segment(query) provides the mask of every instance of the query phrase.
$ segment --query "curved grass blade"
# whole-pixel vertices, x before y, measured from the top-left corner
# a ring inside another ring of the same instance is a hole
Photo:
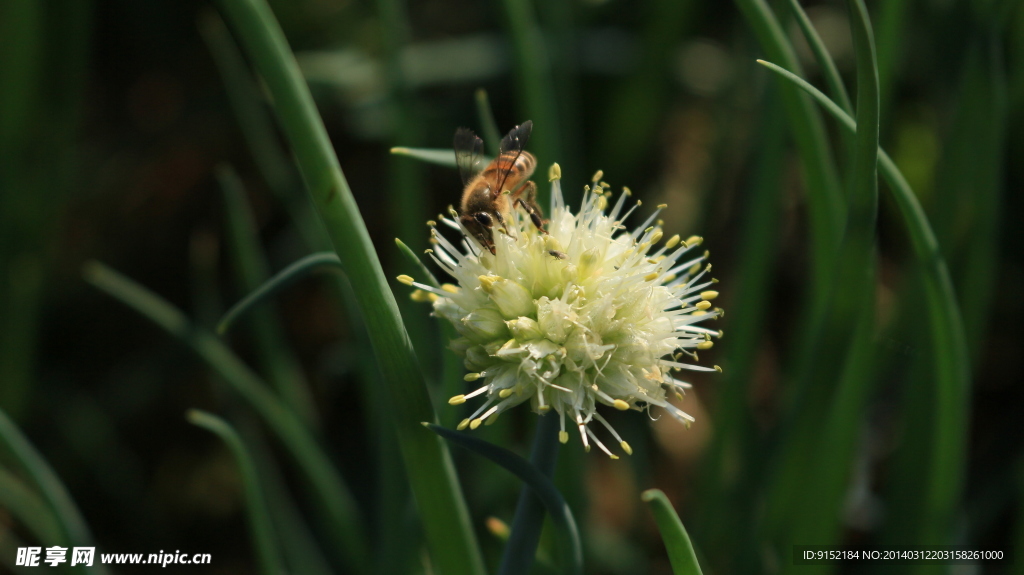
[[[58,524],[62,538],[68,545],[94,547],[92,536],[77,506],[55,472],[4,411],[0,409],[0,442],[24,470],[33,483]],[[87,568],[92,574],[105,575],[109,572],[104,565],[98,562]]]
[[[257,289],[248,295],[229,309],[219,323],[217,329],[218,334],[225,334],[239,318],[254,307],[272,297],[284,289],[313,272],[325,268],[331,268],[343,271],[342,265],[337,255],[329,252],[323,252],[309,255],[290,265],[265,282]]]
[[[241,476],[245,494],[246,506],[253,545],[260,562],[262,572],[266,575],[279,575],[286,572],[279,547],[279,543],[275,535],[266,501],[258,474],[250,454],[237,433],[226,421],[210,413],[194,409],[188,411],[186,416],[189,422],[216,434],[228,447],[235,459]]]
[[[949,524],[961,489],[966,445],[965,428],[967,417],[970,370],[964,326],[948,269],[933,231],[917,198],[899,169],[884,150],[878,150],[879,170],[889,185],[893,198],[899,209],[916,258],[923,270],[923,284],[933,346],[935,381],[934,385],[935,413],[931,420],[932,432],[928,437],[931,443],[927,451],[931,454],[922,477],[926,478],[926,517],[921,520],[936,526]],[[850,133],[856,133],[856,122],[825,95],[798,76],[774,64],[758,60],[760,63],[808,93]]]
[[[452,168],[457,167],[454,151],[450,149],[434,149],[422,148],[394,147],[389,150],[391,154],[406,156],[429,163]]]
[[[91,262],[84,267],[83,274],[87,281],[135,310],[187,345],[260,415],[294,458],[311,487],[317,503],[316,510],[321,514],[332,541],[331,547],[339,558],[355,573],[364,574],[369,572],[368,544],[365,540],[358,515],[358,507],[346,484],[304,424],[269,391],[266,386],[217,336],[191,324],[180,311],[158,296],[126,277],[97,262]]]
[[[815,57],[834,100],[847,112],[851,112],[853,107],[842,79],[834,62],[820,37],[806,13],[801,6],[799,0],[789,0],[789,5],[793,12],[797,22]]]
[[[475,101],[479,125],[480,125],[487,151],[493,154],[499,153],[500,143],[502,136],[490,105],[488,95],[485,89],[480,88],[475,91]]]
[[[0,508],[11,515],[16,521],[21,524],[41,543],[45,546],[61,544],[68,545],[63,536],[61,528],[51,510],[41,498],[19,478],[6,469],[0,467]]]
[[[566,572],[576,574],[582,573],[582,549],[578,530],[570,509],[550,479],[528,461],[510,451],[462,432],[455,431],[423,421],[422,425],[447,440],[488,459],[502,467],[529,485],[546,509],[558,531],[560,542],[566,564]]]
[[[845,219],[845,206],[837,171],[821,117],[808,99],[792,87],[783,86],[783,98],[792,131],[801,157],[808,190],[807,201],[810,222],[812,275],[812,308],[820,314],[831,278],[834,259],[837,253]],[[800,71],[800,67],[794,49],[766,0],[735,0],[738,6],[753,29],[762,48],[772,60],[780,62],[787,68]]]
[[[674,509],[671,503],[662,491],[658,489],[648,489],[641,494],[642,501],[648,503],[659,529],[666,547],[673,570],[674,575],[702,575],[701,570],[691,542],[686,530]]]
[[[436,419],[425,380],[395,298],[314,101],[281,28],[265,0],[220,0],[219,4],[271,95],[281,128],[289,142],[307,188],[347,274],[368,333],[390,402],[388,409],[405,464],[407,476],[414,495],[434,565],[444,575],[480,575],[485,567],[448,448],[440,439],[424,431],[417,423]]]
[[[285,402],[306,421],[316,425],[317,417],[308,383],[298,361],[288,347],[279,318],[273,310],[265,307],[252,310],[251,325],[253,338],[258,350],[257,356],[267,378]],[[241,181],[236,172],[228,165],[220,165],[214,171],[224,194],[226,207],[228,242],[237,283],[246,292],[256,291],[268,280],[269,266],[260,246],[255,221]]]

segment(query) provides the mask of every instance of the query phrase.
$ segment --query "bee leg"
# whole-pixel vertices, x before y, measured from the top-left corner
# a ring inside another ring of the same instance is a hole
[[[544,222],[542,218],[542,212],[536,201],[536,194],[537,188],[535,183],[528,180],[517,190],[516,197],[517,195],[516,204],[522,207],[529,215],[534,225],[542,232],[547,233],[544,229]]]

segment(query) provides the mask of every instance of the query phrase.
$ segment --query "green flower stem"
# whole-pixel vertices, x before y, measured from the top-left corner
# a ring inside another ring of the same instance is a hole
[[[0,444],[24,470],[56,520],[63,540],[72,546],[95,546],[91,534],[83,517],[67,490],[51,467],[4,411],[0,409]],[[100,575],[106,575],[109,571],[97,561],[93,566],[87,568],[88,572]]]
[[[821,118],[807,97],[787,85],[783,90],[784,103],[803,164],[810,222],[812,275],[812,306],[819,314],[830,281],[833,259],[837,253],[845,220],[845,207],[836,168]],[[783,67],[800,72],[800,68],[794,51],[781,26],[765,0],[735,0],[753,29],[762,48],[773,61],[780,62]]]
[[[499,571],[499,575],[515,575],[528,573],[533,562],[540,538],[544,515],[544,507],[528,485],[524,483],[521,489],[511,529],[511,533],[505,549]],[[538,417],[530,461],[546,477],[552,477],[556,465],[559,448],[558,436],[559,418],[554,412]]]
[[[267,504],[261,485],[259,475],[246,447],[237,433],[226,421],[209,413],[198,410],[190,410],[187,414],[187,418],[190,422],[215,434],[225,443],[236,460],[243,483],[252,541],[264,575],[277,575],[285,573],[279,542],[275,535]]]
[[[283,33],[264,0],[222,0],[221,4],[242,44],[264,80],[273,100],[282,128],[291,145],[304,180],[351,282],[391,399],[391,412],[408,474],[435,564],[439,572],[446,574],[478,574],[483,572],[483,563],[448,450],[441,440],[420,427],[418,422],[435,420],[425,383],[395,300],[313,100]]]
[[[935,378],[932,392],[935,407],[933,416],[929,422],[932,431],[928,436],[930,456],[924,465],[928,472],[921,476],[926,478],[924,521],[934,531],[948,528],[962,487],[966,445],[966,428],[969,404],[970,371],[965,332],[948,269],[933,231],[917,198],[899,169],[884,150],[878,150],[879,169],[888,184],[902,217],[916,258],[922,267],[924,299],[928,312]],[[825,95],[798,76],[776,65],[764,61],[760,63],[810,94],[850,133],[856,134],[856,122]]]
[[[641,495],[641,499],[649,505],[665,544],[673,570],[674,575],[698,575],[702,574],[695,552],[688,534],[671,503],[662,491],[657,489],[645,490]]]

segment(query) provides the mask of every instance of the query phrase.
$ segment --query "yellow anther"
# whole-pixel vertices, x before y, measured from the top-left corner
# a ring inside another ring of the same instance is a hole
[[[410,276],[402,274],[404,275],[399,275],[396,279],[401,283],[410,286],[412,286],[415,280]]]
[[[660,276],[660,274],[656,272],[652,272],[652,273],[646,275],[644,278],[645,281],[652,281],[656,279]]]
[[[627,455],[632,455],[633,451],[631,447],[625,440],[621,441],[620,446]]]
[[[613,405],[616,409],[624,411],[629,409],[629,404],[625,401],[620,399],[616,399],[613,403]]]
[[[706,350],[711,348],[714,344],[714,342],[710,341],[706,341],[702,342],[697,345],[697,349],[702,350]]]
[[[723,371],[721,367],[717,365],[714,365],[714,368],[717,372],[722,373],[723,373]]]
[[[513,390],[510,388],[506,388],[499,391],[499,397],[503,399],[508,397],[513,394]]]
[[[707,291],[703,291],[700,295],[703,300],[713,300],[720,294],[716,291],[712,290],[708,290]]]
[[[717,337],[722,338],[724,335],[724,330],[719,330],[717,334]]]
[[[712,304],[708,301],[699,301],[695,306],[697,309],[702,310],[706,310],[710,308]]]
[[[586,453],[589,453],[591,449],[591,446],[588,444],[584,446],[584,448]]]
[[[562,176],[560,165],[557,163],[553,163],[550,167],[548,173],[549,182],[550,181],[560,180]]]
[[[659,209],[664,209],[668,207],[668,204],[662,203],[664,204],[660,204],[656,207]]]
[[[448,402],[451,405],[459,405],[465,403],[466,399],[465,395],[456,395],[449,399]]]
[[[602,188],[606,188],[610,189],[611,187],[611,185],[607,182],[602,180],[600,183],[600,185]]]
[[[551,407],[550,405],[542,405],[537,408],[540,413],[546,413],[550,411]]]
[[[425,223],[429,226],[427,227],[435,227],[437,224],[438,223],[434,220],[429,220]]]
[[[559,439],[560,443],[565,444],[568,442],[569,436],[568,432],[564,431],[560,431],[559,434]]]
[[[669,274],[663,279],[663,283],[668,283],[676,279],[676,274]]]
[[[429,296],[436,295],[420,289],[415,289],[410,295],[410,300],[420,303],[430,302],[433,301]]]
[[[449,283],[441,284],[442,291],[443,290],[450,293],[457,294],[459,293],[460,289],[459,287]]]
[[[688,238],[685,243],[689,247],[702,244],[703,238],[695,235]]]
[[[493,290],[493,284],[501,277],[493,275],[482,275],[477,277],[484,292],[490,294]]]
[[[606,197],[602,196],[598,199],[597,205],[597,209],[601,211],[604,211],[607,207],[608,203]]]
[[[596,182],[600,182],[603,178],[604,174],[602,170],[597,170],[591,179],[591,181]]]
[[[479,373],[474,373],[467,373],[464,377],[464,381],[470,382],[475,381],[481,378],[483,376]]]
[[[472,420],[469,425],[470,429],[473,430],[477,429],[483,422],[483,420],[479,418]]]
[[[464,430],[470,423],[470,419],[466,418],[459,423],[457,427],[457,430]]]
[[[627,187],[623,187],[623,194],[627,196],[631,196],[632,194],[631,190]]]
[[[708,313],[702,310],[698,310],[691,313],[692,316],[696,316],[698,317],[706,315]]]
[[[663,236],[662,230],[656,229],[649,240],[652,245],[660,241]]]
[[[487,518],[485,523],[488,530],[493,535],[502,540],[507,540],[510,535],[510,528],[504,521],[492,516]]]
[[[690,267],[687,273],[691,275],[695,274],[700,271],[701,267],[701,265],[702,264],[698,263]]]
[[[484,425],[488,426],[492,425],[496,422],[500,415],[500,412],[496,412],[489,417],[487,419],[484,423]]]
[[[612,454],[609,453],[609,457],[614,460],[616,460],[620,459],[619,456]]]

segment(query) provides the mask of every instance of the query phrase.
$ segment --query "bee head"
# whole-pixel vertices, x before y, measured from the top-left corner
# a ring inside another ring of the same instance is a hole
[[[496,253],[492,235],[492,227],[494,223],[494,219],[489,213],[480,211],[470,214],[465,214],[461,216],[460,221],[465,228],[477,239],[480,244],[489,250],[492,254]]]

